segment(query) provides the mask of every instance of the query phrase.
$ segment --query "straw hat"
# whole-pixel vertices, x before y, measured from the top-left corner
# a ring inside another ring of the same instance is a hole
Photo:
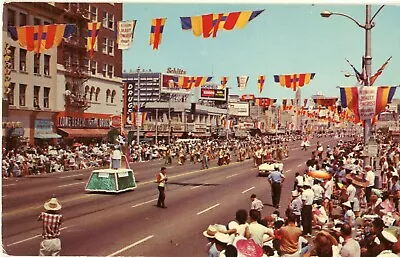
[[[299,194],[298,191],[292,191],[292,197],[296,197],[300,195]]]
[[[398,238],[397,240],[396,236],[389,232],[384,230],[383,232],[382,230],[382,235],[385,239],[386,240],[391,243],[394,244],[398,242]]]
[[[223,243],[228,244],[229,242],[230,244],[232,240],[231,238],[228,234],[224,234],[224,233],[217,232],[215,235],[215,239],[220,242]]]
[[[59,203],[57,199],[54,197],[44,203],[44,208],[45,210],[56,211],[61,209],[62,207]]]
[[[205,237],[210,238],[215,238],[215,235],[218,231],[216,227],[217,226],[209,225],[207,229],[207,230],[204,231],[203,234]]]

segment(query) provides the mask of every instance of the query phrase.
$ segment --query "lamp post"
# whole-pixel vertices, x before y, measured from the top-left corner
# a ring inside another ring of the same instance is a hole
[[[332,15],[336,15],[345,17],[353,21],[359,27],[365,30],[365,54],[363,58],[365,66],[366,73],[364,77],[364,86],[370,86],[371,68],[372,59],[371,52],[371,29],[375,26],[374,19],[382,9],[384,5],[381,6],[371,18],[371,5],[366,5],[366,13],[365,24],[360,23],[352,17],[346,14],[327,11],[320,12],[320,15],[325,18],[329,18]],[[368,144],[370,136],[371,124],[371,120],[367,119],[369,120],[365,120],[363,127],[364,133],[364,149]],[[367,165],[368,158],[364,161],[364,165]]]
[[[137,69],[138,78],[137,89],[137,112],[136,117],[137,135],[137,144],[139,147],[140,138],[140,134],[139,136],[140,130],[140,125],[138,121],[139,114],[140,110],[140,74],[141,70],[139,66]]]
[[[227,107],[226,124],[226,139],[228,142],[229,138],[229,132],[230,128],[229,124],[230,126],[229,119],[229,111],[230,107],[229,98],[229,91],[230,87],[226,87],[227,101]]]

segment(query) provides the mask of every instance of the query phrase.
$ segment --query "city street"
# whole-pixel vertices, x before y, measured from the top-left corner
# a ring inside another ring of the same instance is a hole
[[[155,208],[158,192],[156,188],[155,177],[164,161],[159,160],[132,164],[138,185],[136,190],[119,194],[103,194],[85,193],[84,187],[91,172],[76,171],[53,174],[47,174],[3,181],[2,195],[3,205],[2,230],[4,247],[9,255],[38,255],[39,245],[41,238],[41,222],[36,220],[43,207],[43,203],[55,194],[63,207],[61,211],[64,217],[61,233],[62,248],[61,255],[138,256],[204,256],[204,247],[207,241],[202,234],[209,224],[225,224],[234,219],[235,211],[241,208],[250,209],[250,195],[255,192],[265,205],[262,216],[272,214],[270,187],[266,178],[259,177],[251,159],[240,163],[233,156],[231,165],[218,167],[214,160],[208,170],[201,170],[201,164],[177,166],[175,161],[172,166],[167,168],[169,179],[166,192],[166,209]],[[326,138],[316,138],[311,141],[311,147],[307,152],[301,151],[299,141],[289,143],[289,158],[284,161],[284,167],[286,179],[282,190],[281,213],[283,213],[289,201],[295,171],[304,172],[306,162],[318,140],[326,147],[327,143],[331,145],[340,139]]]

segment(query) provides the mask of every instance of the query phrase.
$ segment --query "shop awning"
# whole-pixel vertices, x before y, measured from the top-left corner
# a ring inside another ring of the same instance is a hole
[[[58,134],[54,133],[47,133],[45,134],[34,134],[34,138],[41,139],[48,139],[61,138],[62,136]]]
[[[103,137],[107,135],[109,131],[109,129],[78,129],[64,128],[60,128],[58,129],[69,136],[67,137],[83,137],[92,138]]]

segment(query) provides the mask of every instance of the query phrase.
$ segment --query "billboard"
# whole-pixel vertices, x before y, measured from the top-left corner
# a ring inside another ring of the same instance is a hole
[[[178,94],[190,94],[190,89],[184,89],[179,86],[176,79],[180,75],[172,74],[162,74],[161,76],[161,80],[160,89],[161,93]]]
[[[245,94],[241,96],[241,101],[250,101],[255,99],[255,95],[253,94]]]
[[[245,117],[249,116],[249,103],[229,103],[229,115],[240,116]]]
[[[206,100],[225,101],[226,101],[226,89],[217,89],[205,88],[201,88],[200,91],[200,98],[198,99]]]

